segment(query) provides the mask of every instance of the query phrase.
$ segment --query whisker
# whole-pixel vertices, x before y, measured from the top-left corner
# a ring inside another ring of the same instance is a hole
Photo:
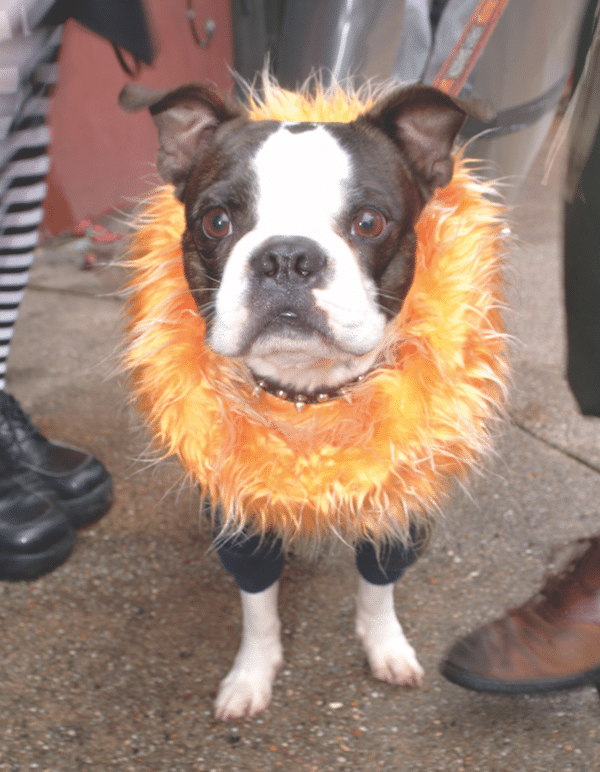
[[[219,287],[204,287],[202,288],[190,288],[189,290],[190,294],[207,292],[211,292],[215,293],[218,291]]]

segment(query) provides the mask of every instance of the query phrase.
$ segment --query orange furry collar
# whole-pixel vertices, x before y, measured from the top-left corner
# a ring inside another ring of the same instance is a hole
[[[225,530],[275,531],[286,540],[314,540],[334,531],[350,542],[367,539],[380,543],[393,538],[407,539],[411,522],[426,524],[453,476],[463,476],[488,446],[488,425],[503,401],[507,365],[500,313],[501,283],[502,209],[489,198],[490,188],[474,179],[459,162],[450,185],[436,193],[424,210],[416,228],[418,244],[414,282],[394,326],[385,363],[351,389],[351,397],[308,407],[298,413],[294,405],[257,390],[237,362],[215,354],[205,345],[205,328],[184,279],[180,242],[184,227],[183,206],[174,198],[170,187],[160,188],[146,205],[129,250],[134,273],[130,285],[127,364],[137,404],[152,428],[157,444],[165,454],[174,454],[207,494],[222,507]],[[251,117],[293,120],[353,120],[366,106],[337,91],[333,100],[320,95],[313,99],[271,90],[263,104],[252,104]]]

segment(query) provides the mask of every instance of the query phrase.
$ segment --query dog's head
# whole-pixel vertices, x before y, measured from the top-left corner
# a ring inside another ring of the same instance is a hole
[[[186,228],[182,241],[186,276],[198,310],[207,323],[207,342],[218,354],[241,359],[255,375],[287,388],[311,392],[340,385],[366,372],[378,361],[387,325],[399,312],[412,280],[416,242],[414,227],[423,206],[436,189],[449,183],[453,172],[452,146],[466,115],[460,104],[433,88],[417,86],[394,90],[351,123],[293,123],[249,120],[241,107],[207,85],[190,84],[171,91],[153,92],[138,86],[126,86],[119,99],[128,111],[148,107],[159,133],[158,170],[165,181],[174,185],[176,196],[185,204]]]

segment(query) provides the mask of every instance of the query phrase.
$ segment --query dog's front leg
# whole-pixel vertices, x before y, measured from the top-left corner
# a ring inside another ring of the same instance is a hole
[[[241,644],[232,668],[220,685],[215,704],[215,716],[223,720],[230,720],[253,716],[265,709],[271,700],[272,685],[276,675],[283,662],[282,647],[280,637],[280,622],[277,609],[278,581],[265,590],[256,594],[240,591],[243,615]]]
[[[418,661],[414,650],[407,640],[395,612],[394,605],[394,584],[378,585],[373,584],[360,577],[357,596],[356,633],[366,653],[371,670],[375,678],[395,685],[420,686],[423,678],[423,670]]]

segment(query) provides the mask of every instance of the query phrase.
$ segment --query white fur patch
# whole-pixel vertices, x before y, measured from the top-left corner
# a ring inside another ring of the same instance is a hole
[[[280,638],[280,623],[277,608],[278,582],[262,592],[254,593],[241,592],[243,619],[242,641],[231,670],[220,685],[215,704],[215,716],[222,720],[231,720],[254,716],[266,708],[270,702],[273,682],[283,661],[282,648]]]
[[[407,641],[394,609],[394,584],[378,586],[372,584],[360,577],[357,597],[356,620],[356,633],[366,653],[373,676],[379,680],[396,685],[417,687],[421,685],[423,677],[423,670],[417,659],[414,649]]]
[[[238,241],[229,257],[217,296],[215,320],[210,340],[212,347],[219,353],[230,356],[238,356],[246,322],[248,318],[250,259],[260,245],[273,237],[301,237],[314,240],[327,257],[328,286],[313,290],[315,305],[325,313],[334,343],[348,355],[361,356],[372,350],[380,340],[385,326],[385,317],[376,304],[376,287],[370,277],[364,275],[350,246],[334,229],[336,220],[344,208],[344,201],[352,169],[349,155],[326,129],[319,126],[300,132],[289,131],[285,125],[268,137],[256,154],[253,165],[257,180],[256,226]]]

